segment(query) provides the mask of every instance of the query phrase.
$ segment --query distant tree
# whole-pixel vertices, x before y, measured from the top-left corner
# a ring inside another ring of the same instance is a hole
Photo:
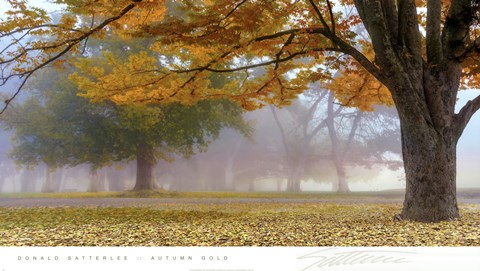
[[[46,70],[37,77],[32,87],[32,97],[20,105],[13,107],[7,113],[3,121],[7,128],[14,130],[13,149],[10,156],[20,164],[30,165],[47,164],[51,172],[57,168],[82,164],[90,164],[93,179],[98,178],[96,170],[113,162],[136,159],[137,167],[135,190],[155,189],[156,185],[153,174],[153,167],[159,159],[170,160],[175,155],[188,157],[199,151],[205,150],[210,142],[216,138],[223,127],[231,127],[245,134],[249,133],[249,125],[242,119],[243,110],[235,104],[226,100],[206,100],[190,106],[181,105],[176,103],[158,106],[118,106],[108,102],[96,104],[90,103],[87,99],[77,96],[77,88],[67,80],[67,73],[55,70]]]
[[[397,117],[393,109],[389,110],[384,109],[377,112],[365,112],[358,109],[346,107],[338,102],[332,92],[313,90],[305,93],[304,98],[284,109],[282,116],[277,109],[271,108],[278,130],[285,159],[283,163],[286,169],[285,173],[288,179],[287,190],[292,191],[299,191],[301,180],[309,179],[318,180],[327,175],[328,167],[319,163],[331,162],[335,170],[337,177],[334,187],[337,192],[349,192],[346,169],[346,165],[356,165],[364,167],[371,167],[376,164],[396,169],[402,166],[400,155],[400,134]],[[388,138],[388,144],[384,143],[386,138]],[[376,143],[378,140],[382,145]]]

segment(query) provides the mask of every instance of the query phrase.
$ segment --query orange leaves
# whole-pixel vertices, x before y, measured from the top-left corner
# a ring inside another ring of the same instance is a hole
[[[356,107],[363,111],[372,111],[374,110],[373,106],[381,104],[389,106],[393,106],[393,101],[391,96],[389,90],[371,75],[362,69],[356,72],[345,72],[339,76],[334,78],[328,87],[331,91],[335,93],[335,96],[339,101],[342,104],[349,107]]]
[[[38,58],[20,54],[17,69],[25,69],[25,63],[39,58],[45,60],[61,50],[73,44],[69,50],[78,53],[84,49],[78,40],[96,26],[108,20],[103,29],[90,34],[93,38],[106,40],[115,37],[115,41],[122,40],[125,49],[119,53],[106,53],[99,57],[81,60],[77,65],[79,71],[70,77],[84,91],[82,95],[96,101],[108,99],[118,103],[158,103],[179,102],[189,104],[206,98],[228,97],[239,102],[247,109],[253,109],[268,103],[287,104],[306,88],[314,80],[329,81],[331,71],[340,69],[346,62],[336,53],[339,49],[325,36],[325,26],[335,24],[337,37],[344,39],[349,45],[358,42],[352,28],[361,22],[355,13],[340,12],[338,5],[350,5],[349,1],[337,3],[331,14],[328,5],[319,5],[327,20],[326,24],[320,22],[308,1],[280,0],[276,1],[216,0],[144,0],[140,2],[129,0],[62,0],[70,13],[63,15],[56,26],[35,29],[48,39],[32,41],[31,47],[37,54]],[[16,12],[34,21],[34,25],[46,24],[52,20],[45,13],[33,10],[36,15],[27,12],[25,5],[18,1]],[[354,72],[347,80],[371,80],[359,72]],[[222,84],[214,81],[218,79],[217,74],[224,78]],[[346,92],[338,96],[349,97],[353,91]],[[372,83],[366,89],[381,88]],[[128,5],[132,8],[118,16]],[[29,62],[31,68],[41,62]],[[380,90],[382,102],[387,99]],[[135,50],[127,47],[136,43]],[[18,24],[9,28],[18,30]],[[359,85],[350,84],[353,89]]]

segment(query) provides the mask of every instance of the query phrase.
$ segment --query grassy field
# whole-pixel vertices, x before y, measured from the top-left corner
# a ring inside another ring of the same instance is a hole
[[[478,204],[461,205],[462,218],[456,221],[431,224],[402,221],[393,221],[392,217],[401,210],[400,204],[365,204],[275,203],[195,204],[163,203],[147,208],[143,207],[101,208],[92,207],[84,208],[73,207],[51,208],[44,207],[26,208],[0,208],[0,246],[7,246],[480,246],[480,210]]]

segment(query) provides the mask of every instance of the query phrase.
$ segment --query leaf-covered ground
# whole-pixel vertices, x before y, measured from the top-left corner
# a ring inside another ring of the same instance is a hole
[[[431,224],[402,221],[393,222],[392,218],[402,207],[398,204],[366,204],[270,203],[254,204],[250,203],[220,204],[160,204],[154,207],[90,208],[67,207],[59,208],[36,207],[32,208],[0,208],[0,246],[7,246],[480,246],[480,204],[461,205],[462,218],[456,221]]]

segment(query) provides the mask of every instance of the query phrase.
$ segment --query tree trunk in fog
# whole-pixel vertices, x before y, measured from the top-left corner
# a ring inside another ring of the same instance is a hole
[[[97,192],[104,191],[105,189],[105,180],[100,175],[99,171],[97,167],[91,166],[89,173],[90,181],[87,191],[90,192]]]
[[[332,150],[331,152],[333,164],[334,164],[337,176],[337,180],[336,191],[344,193],[351,191],[349,189],[345,171],[344,160],[349,146],[346,146],[345,152],[343,157],[340,150],[340,143],[337,134],[335,123],[333,106],[334,106],[334,93],[329,93],[328,99],[327,112],[327,116],[326,121]],[[352,135],[354,135],[357,124],[359,123],[355,122],[352,128],[353,133],[350,133],[350,144],[353,138]]]
[[[108,186],[108,191],[123,191],[125,186],[125,176],[120,176],[123,175],[120,171],[121,170],[117,170],[114,168],[108,168],[105,175],[107,180],[106,179]]]
[[[227,159],[227,163],[225,169],[225,189],[228,190],[234,190],[234,180],[236,173],[235,175],[234,168],[234,163],[235,159],[239,152],[241,148],[241,142],[239,139],[235,145],[233,152],[229,155]]]
[[[279,179],[277,179],[276,184],[276,190],[277,192],[281,192],[282,190],[282,188],[283,180]]]
[[[6,178],[6,176],[4,175],[0,175],[0,193],[3,192],[3,188]]]
[[[64,182],[66,177],[66,172],[65,168],[61,168],[60,172],[58,169],[54,175],[54,179],[55,185],[54,183],[55,188],[55,191],[62,191],[64,186]]]
[[[253,192],[255,189],[255,181],[252,179],[250,179],[249,182],[248,191]]]
[[[225,185],[225,189],[228,190],[233,190],[234,182],[233,162],[233,161],[230,160],[232,159],[228,159],[227,164],[225,168],[225,180],[224,178]]]
[[[303,172],[303,167],[299,165],[296,165],[292,170],[291,168],[290,174],[287,181],[287,191],[290,192],[300,192],[301,177]]]
[[[154,152],[154,148],[145,144],[139,144],[137,147],[137,162],[136,181],[135,185],[133,189],[134,191],[147,190],[153,190],[157,188],[154,177],[153,170],[156,163]]]
[[[35,192],[36,182],[38,178],[33,170],[28,169],[24,169],[20,174],[20,192],[24,193],[29,192]],[[16,190],[15,187],[14,190]]]
[[[54,179],[55,181],[54,174],[55,170],[48,166],[47,166],[45,170],[45,182],[42,188],[41,192],[46,193],[50,193],[55,192],[55,184]]]
[[[350,191],[346,177],[345,169],[344,168],[343,163],[339,163],[334,161],[334,163],[336,170],[337,178],[336,191],[338,192],[345,193],[350,192]]]

